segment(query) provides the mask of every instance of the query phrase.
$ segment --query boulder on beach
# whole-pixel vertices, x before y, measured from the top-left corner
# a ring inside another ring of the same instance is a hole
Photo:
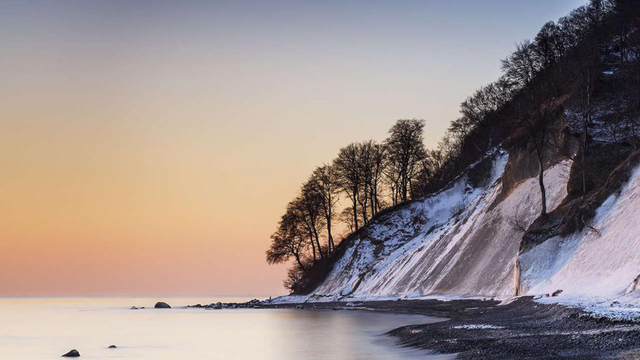
[[[63,355],[61,356],[64,357],[80,357],[80,353],[75,349],[73,349]]]
[[[157,302],[154,307],[157,308],[167,309],[171,308],[171,306],[165,302]]]
[[[111,345],[107,347],[110,349],[113,349],[118,347],[115,345]]]

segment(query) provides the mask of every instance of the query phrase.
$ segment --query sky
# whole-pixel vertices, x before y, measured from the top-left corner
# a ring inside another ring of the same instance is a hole
[[[342,145],[369,139],[383,140],[390,126],[399,118],[426,119],[425,144],[434,148],[451,120],[457,117],[459,104],[477,88],[498,78],[500,61],[524,38],[532,38],[546,21],[558,19],[585,1],[566,0],[350,1],[4,1],[0,3],[0,296],[209,295],[277,295],[286,293],[282,285],[287,265],[267,266],[263,257],[284,207],[315,167],[331,161]]]

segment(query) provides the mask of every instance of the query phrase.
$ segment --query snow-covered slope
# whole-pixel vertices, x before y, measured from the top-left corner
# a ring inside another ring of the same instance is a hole
[[[546,297],[539,300],[579,304],[600,313],[640,317],[640,254],[640,167],[636,168],[618,194],[611,195],[597,210],[596,215],[585,230],[563,238],[557,236],[521,251],[521,242],[524,231],[538,218],[541,208],[538,178],[530,178],[503,189],[504,182],[506,168],[515,169],[517,165],[506,166],[510,158],[504,150],[496,150],[462,174],[441,192],[389,212],[368,225],[350,244],[323,283],[311,295],[284,298],[279,301],[303,301],[364,300],[433,297],[489,297],[506,298],[516,295],[539,295],[561,293],[556,297]],[[566,196],[572,160],[563,160],[548,168],[544,174],[548,212],[557,208]]]
[[[550,293],[557,290],[563,290],[561,297],[568,298],[614,299],[626,294],[625,298],[640,298],[640,286],[637,279],[640,274],[640,195],[640,168],[637,168],[619,195],[611,195],[598,209],[595,217],[591,222],[591,227],[564,238],[554,237],[535,247],[521,255],[522,285],[525,291],[530,294]]]
[[[308,298],[316,300],[392,298],[401,297],[419,297],[437,295],[456,296],[508,296],[514,293],[514,262],[517,257],[523,229],[535,220],[541,209],[537,179],[525,180],[506,195],[502,193],[502,176],[509,156],[504,151],[497,151],[484,161],[491,161],[491,171],[480,186],[472,188],[469,173],[464,173],[446,189],[389,214],[371,225],[346,251],[327,278]],[[555,208],[565,196],[570,162],[564,161],[550,168],[545,174],[549,209]]]

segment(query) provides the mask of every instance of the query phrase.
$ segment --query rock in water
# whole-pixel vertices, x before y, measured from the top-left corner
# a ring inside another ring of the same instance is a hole
[[[107,348],[112,349],[113,349],[118,347],[115,345],[111,345]]]
[[[164,302],[157,302],[154,307],[157,308],[170,308],[172,307],[168,304]]]
[[[66,353],[67,354],[62,355],[62,357],[80,357],[80,356],[79,352],[75,349],[73,349]]]

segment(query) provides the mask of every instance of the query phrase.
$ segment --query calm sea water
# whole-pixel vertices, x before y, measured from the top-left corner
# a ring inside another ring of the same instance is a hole
[[[403,348],[395,345],[394,339],[383,335],[386,331],[404,325],[432,322],[438,319],[423,316],[384,314],[361,311],[324,311],[281,309],[243,309],[213,310],[176,308],[168,310],[158,309],[130,310],[131,305],[153,307],[156,300],[163,300],[175,307],[200,303],[244,301],[248,298],[91,298],[75,299],[11,298],[0,300],[0,359],[60,359],[60,355],[74,348],[79,350],[83,359],[132,359],[175,360],[190,359],[261,360],[341,360],[445,359],[450,357],[432,355],[425,351]],[[118,349],[107,349],[110,344],[116,344]]]

